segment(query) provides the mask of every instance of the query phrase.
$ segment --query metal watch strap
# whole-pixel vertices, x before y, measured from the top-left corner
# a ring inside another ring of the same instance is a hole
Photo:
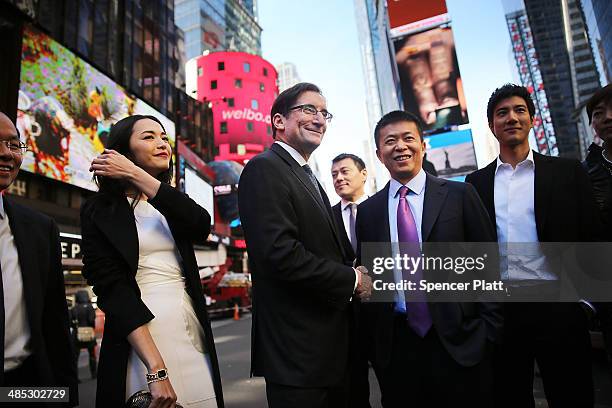
[[[146,376],[147,383],[150,384],[153,382],[166,380],[168,377],[168,370],[165,368],[156,371],[152,373],[147,373]]]

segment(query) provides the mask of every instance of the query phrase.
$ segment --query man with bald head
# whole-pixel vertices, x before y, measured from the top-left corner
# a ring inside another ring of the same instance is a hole
[[[0,287],[2,298],[0,305],[0,341],[3,366],[0,372],[0,387],[23,387],[44,386],[69,387],[69,401],[62,405],[67,407],[77,405],[78,397],[76,366],[73,361],[69,330],[68,316],[61,263],[61,252],[57,225],[51,218],[15,203],[3,193],[14,181],[19,171],[27,146],[20,141],[19,134],[13,123],[5,114],[0,112],[0,269],[2,276]],[[38,403],[31,403],[38,407],[45,406]],[[23,407],[31,406],[24,402]]]

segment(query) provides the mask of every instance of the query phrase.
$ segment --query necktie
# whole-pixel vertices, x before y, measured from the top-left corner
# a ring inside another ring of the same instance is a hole
[[[411,257],[420,257],[420,252],[419,239],[415,221],[407,201],[408,187],[402,186],[399,190],[400,197],[397,212],[397,220],[398,240],[400,244],[400,252]],[[406,291],[406,299],[408,300],[406,305],[408,325],[421,337],[424,337],[432,325],[432,322],[427,303],[425,301],[424,293],[420,291]],[[405,279],[416,282],[418,288],[418,283],[422,278],[422,272],[421,268],[417,268],[414,274],[407,273],[403,274]],[[410,245],[401,246],[401,243],[406,243]]]
[[[308,164],[306,164],[302,166],[302,167],[306,173],[309,179],[314,187],[316,192],[317,192],[319,197],[322,201],[322,197],[318,186],[318,182],[316,178]]]
[[[346,208],[350,211],[349,222],[350,239],[353,250],[356,255],[357,252],[357,241],[355,229],[356,214],[357,208],[357,204],[355,203],[350,203],[348,207]]]

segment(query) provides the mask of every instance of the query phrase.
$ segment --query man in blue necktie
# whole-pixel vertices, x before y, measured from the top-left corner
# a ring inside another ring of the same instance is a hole
[[[397,291],[395,302],[375,302],[364,305],[362,328],[368,347],[368,354],[378,378],[384,407],[446,407],[455,406],[488,407],[491,396],[491,350],[498,340],[502,322],[499,304],[489,303],[428,303],[424,292]],[[363,244],[391,242],[393,257],[406,255],[412,258],[420,257],[420,246],[426,242],[494,242],[493,226],[482,203],[473,187],[464,183],[441,179],[428,174],[422,168],[425,147],[420,120],[412,114],[402,111],[395,111],[384,115],[375,128],[375,140],[378,158],[390,172],[391,180],[383,189],[360,205],[357,219],[358,263],[361,259]],[[418,282],[422,277],[421,269],[417,268],[411,273],[396,268],[393,272],[395,282],[410,280]]]

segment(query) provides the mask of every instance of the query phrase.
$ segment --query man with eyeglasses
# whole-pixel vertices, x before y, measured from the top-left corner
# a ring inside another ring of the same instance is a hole
[[[0,194],[0,270],[2,274],[0,285],[3,300],[0,304],[0,341],[3,365],[0,375],[0,386],[6,387],[43,386],[54,386],[69,387],[70,402],[61,406],[77,406],[78,395],[76,366],[73,362],[63,276],[61,265],[61,253],[58,228],[52,219],[9,200],[6,195]],[[13,182],[18,174],[26,147],[20,140],[17,129],[7,116],[0,112],[0,193],[4,192]],[[33,403],[23,403],[24,407],[42,405]]]
[[[246,240],[253,281],[252,374],[265,377],[269,408],[331,408],[348,407],[349,322],[352,317],[352,298],[368,298],[371,293],[371,281],[364,266],[354,269],[343,249],[327,196],[308,165],[308,159],[321,142],[332,116],[327,110],[326,101],[318,87],[308,83],[300,83],[282,92],[273,104],[271,115],[275,142],[270,149],[249,161],[242,173],[239,186],[239,209]]]

